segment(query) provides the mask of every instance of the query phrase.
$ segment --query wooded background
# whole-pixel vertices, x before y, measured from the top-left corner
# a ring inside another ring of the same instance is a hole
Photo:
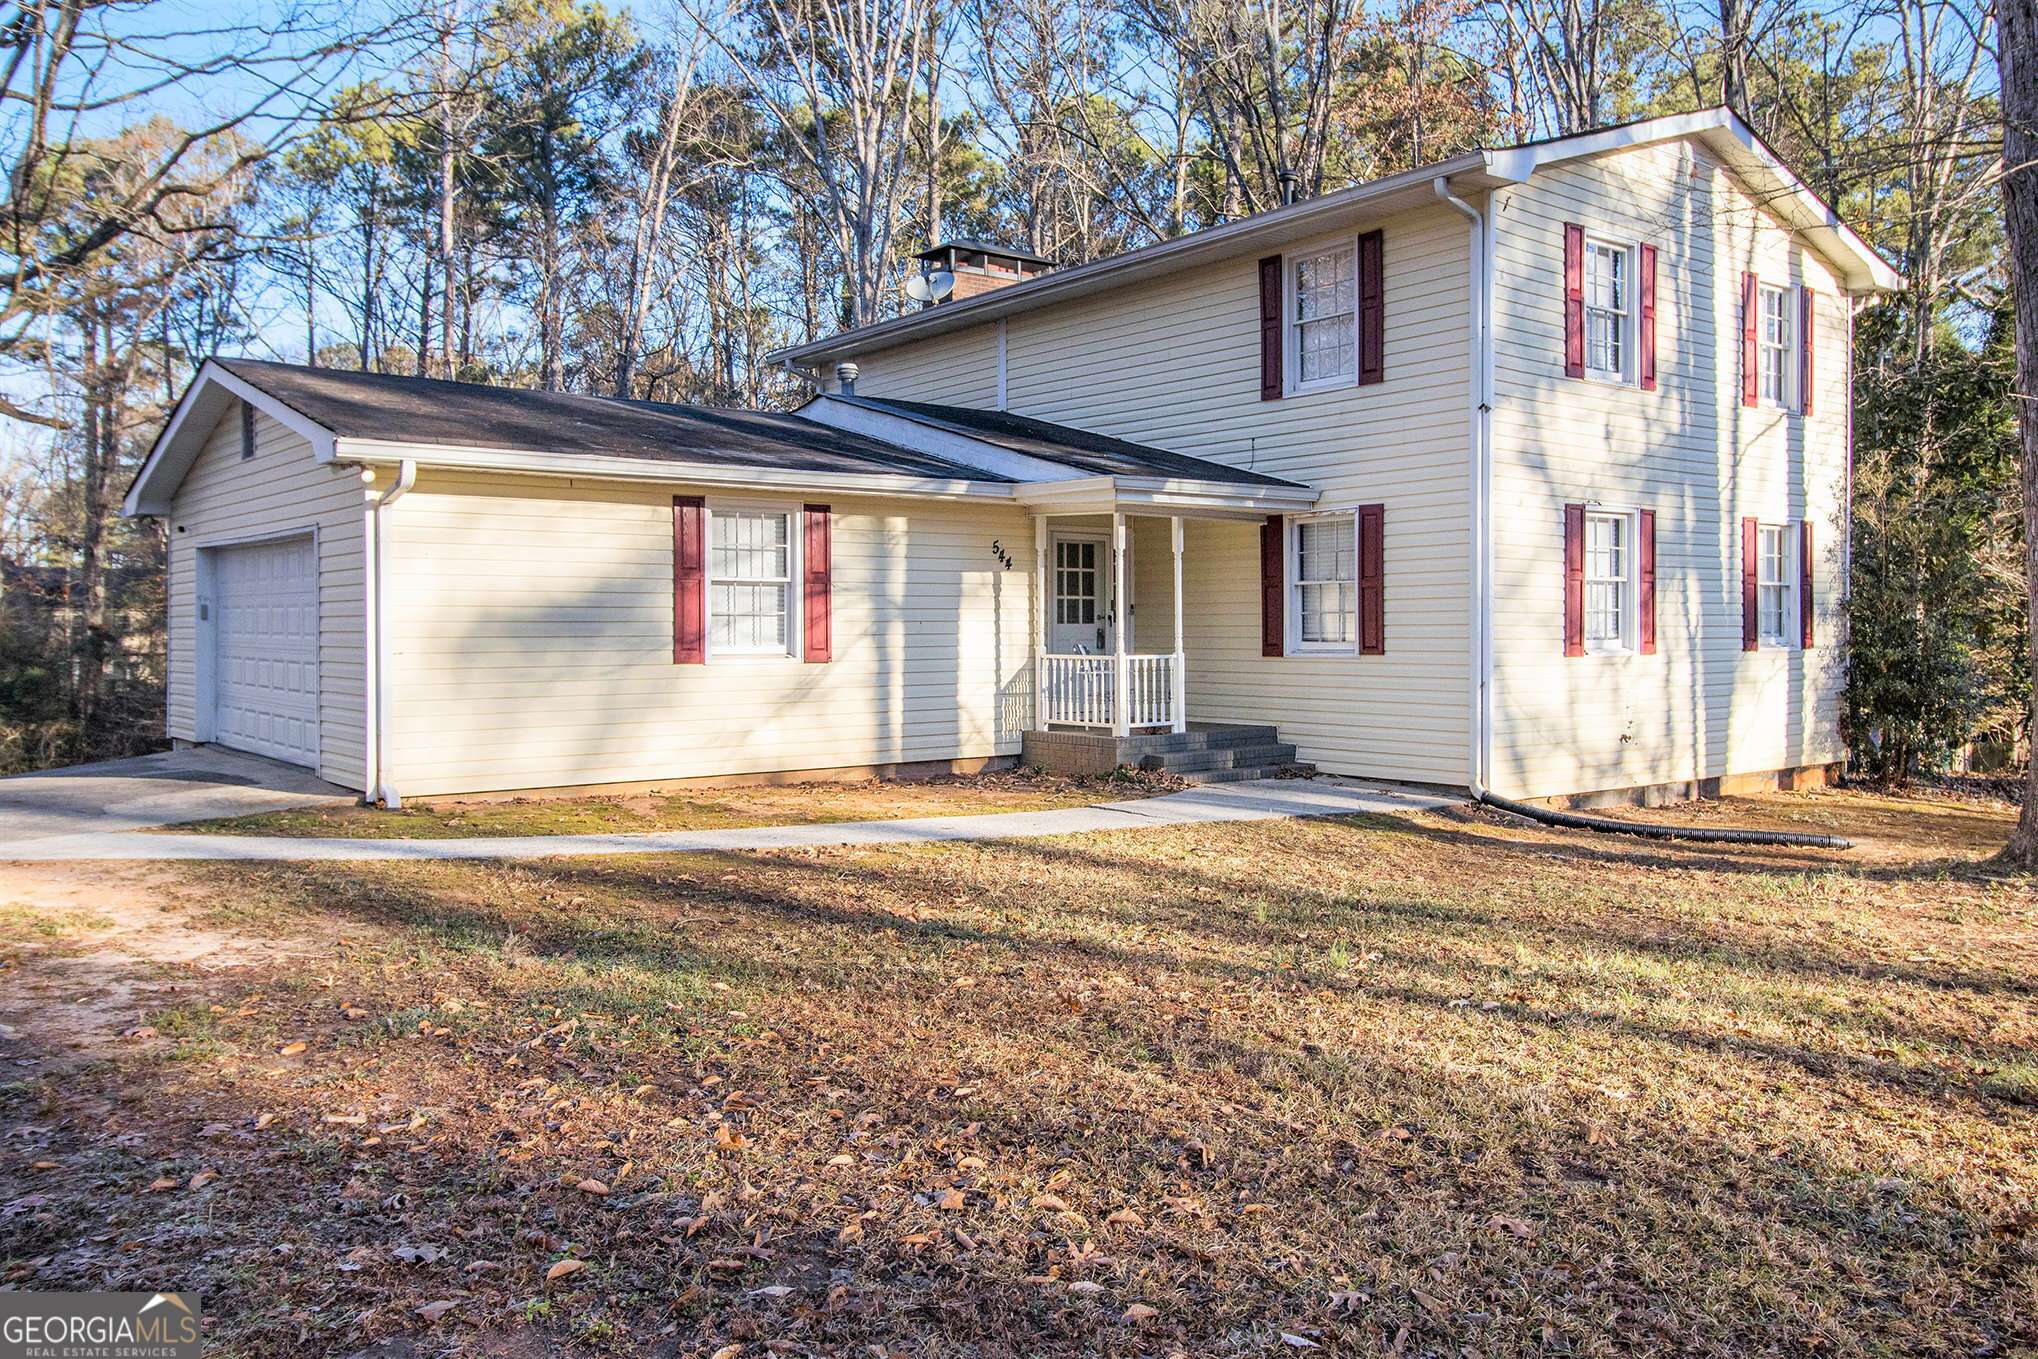
[[[1288,174],[1306,197],[1468,149],[1728,102],[1902,271],[1907,285],[1857,326],[1857,461],[1849,730],[1858,768],[1878,778],[1943,767],[1976,736],[2007,753],[2028,726],[2029,681],[1994,12],[1986,0],[1887,0],[1822,7],[1789,0],[735,0],[652,0],[637,10],[558,0],[434,0],[377,8],[312,0],[218,21],[187,0],[18,4],[0,29],[0,153],[8,177],[0,243],[0,772],[147,749],[161,743],[161,539],[116,515],[128,479],[196,365],[213,352],[684,402],[787,406],[802,389],[761,357],[772,348],[894,313],[907,257],[945,236],[1005,241],[1070,264],[1150,243],[1274,205]]]

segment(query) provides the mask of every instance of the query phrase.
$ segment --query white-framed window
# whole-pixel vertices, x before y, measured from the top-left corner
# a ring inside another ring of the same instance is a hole
[[[1357,635],[1357,566],[1356,515],[1348,512],[1296,518],[1290,528],[1289,615],[1292,620],[1290,651],[1348,653],[1355,651]]]
[[[1796,614],[1797,573],[1795,567],[1795,536],[1787,524],[1760,524],[1757,529],[1757,619],[1759,644],[1764,647],[1782,648],[1791,645]]]
[[[1762,284],[1758,289],[1757,348],[1759,397],[1764,401],[1779,406],[1788,405],[1790,400],[1791,357],[1794,351],[1794,325],[1791,290]]]
[[[1354,383],[1358,373],[1358,330],[1355,244],[1346,244],[1290,258],[1288,276],[1288,379],[1290,391],[1304,392]]]
[[[709,505],[709,543],[707,621],[710,656],[797,656],[799,643],[792,589],[797,576],[798,541],[795,514],[789,508]]]
[[[1631,248],[1588,237],[1584,257],[1585,369],[1589,377],[1624,383],[1630,376],[1633,345],[1633,269]]]
[[[1590,511],[1585,516],[1585,566],[1584,641],[1588,652],[1604,654],[1633,650],[1633,626],[1636,615],[1635,588],[1636,580],[1634,515],[1626,513]]]

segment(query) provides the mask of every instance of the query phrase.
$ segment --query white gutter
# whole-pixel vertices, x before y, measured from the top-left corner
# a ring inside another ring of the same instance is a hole
[[[1313,487],[1218,482],[1159,476],[1121,476],[1100,474],[1057,481],[1029,483],[1018,488],[1019,503],[1036,512],[1062,514],[1127,512],[1186,513],[1193,517],[1227,517],[1262,520],[1266,515],[1305,512],[1316,505],[1322,493]]]
[[[1485,794],[1490,773],[1492,732],[1493,596],[1491,579],[1492,407],[1494,390],[1492,326],[1492,225],[1490,212],[1484,214],[1451,191],[1447,178],[1440,175],[1432,183],[1437,197],[1463,213],[1469,220],[1468,257],[1471,267],[1468,289],[1471,360],[1469,411],[1470,454],[1468,475],[1471,523],[1469,654],[1470,693],[1468,787],[1475,799]]]
[[[1090,262],[1049,272],[960,301],[953,301],[813,341],[769,352],[765,360],[808,366],[900,343],[905,337],[924,338],[1062,300],[1187,267],[1190,263],[1233,256],[1272,242],[1296,239],[1317,231],[1342,226],[1350,213],[1401,193],[1418,196],[1432,176],[1478,173],[1487,167],[1491,152],[1474,149],[1433,165],[1400,172],[1381,179],[1274,208],[1200,231]]]
[[[397,466],[413,461],[443,469],[562,477],[578,480],[611,480],[745,488],[780,488],[807,493],[823,491],[940,499],[1011,499],[1016,488],[1010,483],[906,474],[835,472],[694,463],[590,454],[561,454],[495,448],[413,444],[398,441],[342,438],[328,461]]]
[[[390,706],[385,658],[385,611],[382,598],[384,529],[381,512],[410,491],[417,477],[417,461],[407,458],[400,461],[395,482],[372,501],[367,515],[368,623],[368,673],[364,687],[367,699],[366,723],[368,758],[364,772],[368,800],[392,809],[400,808],[401,800],[390,774],[388,721]]]

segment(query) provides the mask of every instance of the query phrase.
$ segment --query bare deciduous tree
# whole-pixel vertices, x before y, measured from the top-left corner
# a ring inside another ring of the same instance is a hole
[[[914,88],[921,69],[930,0],[755,0],[754,5],[716,17],[690,11],[717,36],[717,43],[781,131],[787,146],[818,182],[846,272],[845,320],[863,326],[880,317],[891,277],[893,248],[910,183],[907,170]]]

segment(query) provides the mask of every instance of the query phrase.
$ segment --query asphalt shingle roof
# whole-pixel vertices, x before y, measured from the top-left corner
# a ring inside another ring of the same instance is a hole
[[[766,467],[797,471],[901,475],[956,480],[1009,481],[1004,477],[789,415],[561,393],[241,359],[221,359],[219,365],[340,437],[567,454],[583,454],[734,467]]]
[[[1011,477],[791,415],[542,391],[235,358],[217,360],[220,366],[340,437],[564,454],[582,454],[729,467],[1009,482]],[[1163,477],[1252,485],[1295,486],[1294,482],[1007,412],[853,396],[853,403],[1071,468],[1076,474]]]
[[[1010,451],[1053,461],[1096,475],[1133,476],[1163,476],[1235,484],[1292,487],[1300,484],[1264,474],[1007,412],[871,397],[848,398],[860,404],[913,418],[1003,447]]]

